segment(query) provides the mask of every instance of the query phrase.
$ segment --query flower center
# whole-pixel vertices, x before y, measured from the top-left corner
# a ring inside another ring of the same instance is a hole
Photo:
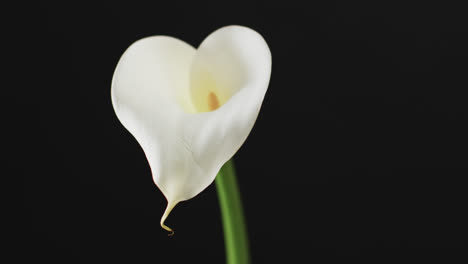
[[[194,107],[196,113],[213,111],[221,107],[232,95],[228,86],[221,81],[216,78],[211,73],[207,72],[201,72],[196,75],[194,75],[191,82],[190,91],[191,100]]]
[[[208,103],[210,111],[216,110],[220,106],[218,98],[215,93],[211,92],[209,92],[208,97]]]

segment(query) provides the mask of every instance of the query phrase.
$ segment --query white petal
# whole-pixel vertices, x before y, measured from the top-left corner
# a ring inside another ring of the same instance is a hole
[[[197,78],[206,74],[212,76],[223,96],[230,95],[227,101],[215,111],[198,114],[187,118],[185,122],[189,128],[191,135],[190,147],[197,162],[208,174],[203,176],[204,177],[194,196],[202,190],[214,180],[222,165],[230,159],[245,141],[253,126],[258,115],[263,99],[268,87],[271,70],[271,53],[264,39],[256,32],[248,28],[239,26],[228,26],[215,31],[205,39],[197,50],[192,67],[192,93],[206,95],[207,91],[195,92],[193,85],[197,83]],[[195,108],[199,104],[195,98],[194,102]]]
[[[223,164],[233,156],[248,136],[256,119],[268,85],[271,69],[271,55],[266,43],[259,34],[248,28],[237,26],[230,26],[219,29],[207,37],[196,51],[193,47],[177,39],[161,36],[146,38],[135,43],[129,47],[120,60],[114,74],[112,85],[112,101],[118,118],[137,140],[143,149],[151,167],[154,181],[168,200],[168,207],[161,220],[161,225],[169,230],[163,223],[168,214],[178,202],[192,198],[212,183]],[[222,105],[216,111],[204,112],[211,109],[204,109],[211,88]],[[204,113],[193,113],[200,110]]]
[[[189,176],[189,168],[193,167],[193,162],[187,149],[182,141],[183,121],[184,112],[180,105],[184,105],[190,109],[191,101],[189,97],[189,73],[195,49],[189,45],[177,39],[164,36],[156,36],[140,40],[131,45],[122,56],[115,70],[112,82],[111,95],[114,109],[120,121],[137,140],[141,146],[149,162],[155,182],[169,202],[168,209],[172,208],[177,202],[185,199],[179,183]]]

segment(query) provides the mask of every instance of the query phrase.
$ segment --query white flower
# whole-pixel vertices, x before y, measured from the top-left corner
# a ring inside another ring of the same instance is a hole
[[[112,103],[117,116],[121,122],[136,139],[145,153],[152,171],[154,181],[168,201],[167,209],[161,219],[161,226],[168,231],[173,231],[164,224],[165,219],[177,203],[191,198],[197,195],[213,182],[222,165],[230,159],[245,141],[252,128],[257,117],[269,82],[271,70],[271,53],[265,41],[257,32],[243,26],[228,26],[217,30],[208,36],[197,49],[178,39],[166,36],[154,36],[145,38],[135,42],[124,52],[114,72],[111,91]]]

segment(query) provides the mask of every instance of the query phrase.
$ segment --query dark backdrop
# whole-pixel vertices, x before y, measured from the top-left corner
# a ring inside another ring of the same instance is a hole
[[[375,4],[364,4],[353,1],[315,1],[308,6],[292,4],[219,2],[209,5],[176,3],[169,6],[153,0],[151,5],[131,4],[129,0],[126,4],[97,5],[64,4],[43,6],[41,21],[47,21],[32,49],[40,55],[40,79],[31,95],[16,98],[16,103],[26,105],[33,142],[27,155],[19,156],[21,162],[9,164],[24,175],[24,211],[26,221],[20,254],[36,262],[65,263],[224,263],[223,237],[215,188],[212,184],[197,197],[176,207],[167,223],[177,231],[171,239],[158,225],[167,201],[151,180],[150,169],[141,148],[115,117],[110,98],[110,87],[113,71],[121,55],[130,44],[143,37],[162,34],[176,37],[196,46],[210,33],[221,26],[236,24],[250,27],[262,34],[271,48],[273,59],[271,83],[257,121],[248,139],[234,158],[244,205],[254,263],[319,263],[355,256],[379,262],[390,259],[424,259],[465,257],[467,243],[466,190],[468,134],[468,108],[465,95],[468,51],[466,14],[460,6]]]

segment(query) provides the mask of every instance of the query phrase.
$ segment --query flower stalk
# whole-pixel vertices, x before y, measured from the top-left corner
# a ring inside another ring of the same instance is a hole
[[[216,188],[220,205],[223,227],[227,264],[246,264],[250,263],[249,247],[247,229],[245,222],[240,194],[236,179],[235,171],[233,161],[229,160],[221,169],[215,180]]]

